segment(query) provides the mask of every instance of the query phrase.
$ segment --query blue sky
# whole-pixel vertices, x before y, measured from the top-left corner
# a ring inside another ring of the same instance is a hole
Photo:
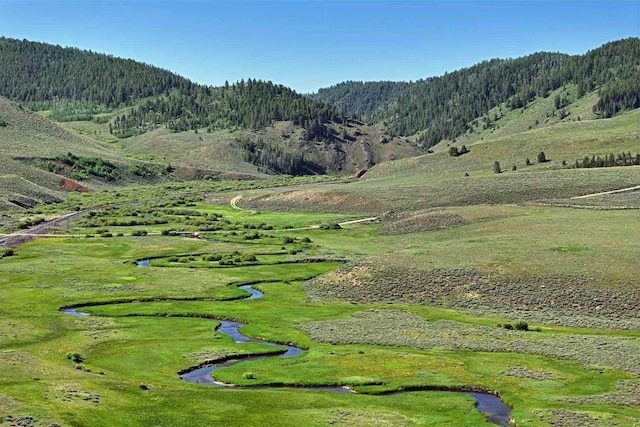
[[[257,78],[287,85],[301,92],[309,92],[346,80],[415,80],[454,71],[486,59],[517,57],[540,51],[580,54],[613,40],[640,36],[640,0],[618,1],[363,1],[169,1],[135,0],[122,1],[0,0],[0,35],[86,49],[141,61],[174,71],[197,82],[216,85],[248,78]]]

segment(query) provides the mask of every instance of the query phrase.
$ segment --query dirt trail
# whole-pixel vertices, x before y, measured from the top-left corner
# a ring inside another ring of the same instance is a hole
[[[0,237],[0,246],[16,247],[20,245],[35,239],[38,237],[57,236],[52,234],[54,230],[64,225],[64,223],[72,221],[86,213],[86,211],[80,211],[67,214],[51,220],[38,224],[27,229],[8,234]]]
[[[573,197],[570,199],[580,199],[594,197],[602,195],[605,195],[618,193],[637,190],[640,190],[640,185],[632,187],[631,187],[615,190],[603,192],[589,194],[578,196]]]
[[[340,226],[348,225],[353,224],[366,222],[370,222],[378,220],[378,217],[367,217],[369,218],[364,218],[360,219],[347,221],[339,223]]]
[[[244,211],[248,212],[252,214],[256,214],[256,211],[251,210],[242,208],[237,205],[237,202],[241,200],[243,196],[239,195],[234,197],[230,200],[230,205],[235,209],[240,211]]]

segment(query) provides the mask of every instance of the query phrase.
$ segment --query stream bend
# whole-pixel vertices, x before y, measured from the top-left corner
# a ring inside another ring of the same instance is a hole
[[[237,343],[259,342],[282,349],[281,353],[260,355],[234,356],[201,366],[191,367],[179,372],[180,378],[187,382],[221,388],[239,388],[266,389],[294,387],[285,385],[280,386],[276,385],[254,386],[245,387],[219,382],[212,377],[214,372],[233,365],[242,361],[255,361],[273,357],[290,358],[301,354],[305,351],[292,345],[285,345],[254,339],[244,335],[238,331],[244,324],[239,322],[220,320],[220,325],[216,331],[229,336]],[[512,426],[510,414],[512,409],[507,406],[495,394],[472,391],[439,390],[466,394],[472,396],[476,401],[476,407],[478,411],[486,415],[487,421],[501,427],[507,427]],[[356,393],[347,386],[340,387],[334,386],[304,386],[295,388],[304,390],[323,391],[338,393]],[[250,285],[238,286],[251,294],[244,299],[257,299],[262,298],[264,294]],[[60,312],[77,317],[89,317],[87,313],[80,312],[78,308],[61,308]],[[388,392],[381,395],[386,395],[429,390],[420,388]],[[434,387],[431,391],[438,390]],[[90,307],[88,304],[83,307]]]

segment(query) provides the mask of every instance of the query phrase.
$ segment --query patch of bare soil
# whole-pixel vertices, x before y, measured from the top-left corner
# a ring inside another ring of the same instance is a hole
[[[66,178],[61,182],[61,186],[64,190],[69,191],[85,192],[89,192],[89,189],[74,181]]]

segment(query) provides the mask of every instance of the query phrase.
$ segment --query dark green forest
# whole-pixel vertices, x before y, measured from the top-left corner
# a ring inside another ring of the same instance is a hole
[[[162,124],[176,132],[205,128],[209,131],[235,126],[255,130],[269,126],[273,121],[288,120],[305,128],[307,140],[323,139],[329,136],[329,131],[324,124],[331,122],[342,123],[344,119],[338,109],[323,102],[309,99],[284,86],[262,81],[251,79],[218,88],[199,86],[195,87],[189,92],[179,91],[145,100],[128,112],[117,116],[111,128],[113,134],[120,137],[125,137],[145,132]]]
[[[163,95],[175,89],[187,92],[193,90],[195,85],[187,79],[163,69],[129,59],[124,59],[75,48],[63,48],[59,46],[43,43],[12,39],[1,37],[0,42],[0,94],[31,106],[40,106],[44,110],[49,103],[62,100],[85,101],[109,108],[131,105],[146,97]]]
[[[412,83],[372,82],[345,82],[320,91],[313,97],[333,104],[347,114],[355,114],[366,120],[374,122],[385,121],[393,134],[407,136],[417,134],[419,139],[428,147],[434,145],[443,139],[452,139],[469,130],[472,121],[483,116],[492,108],[506,101],[512,109],[524,107],[537,97],[547,97],[552,91],[568,84],[577,84],[578,99],[593,90],[598,90],[599,99],[593,111],[605,118],[624,110],[640,107],[640,38],[630,38],[608,43],[583,55],[572,56],[556,53],[538,53],[516,59],[494,59],[438,77],[430,78]]]
[[[0,38],[0,94],[24,104],[34,110],[52,110],[52,118],[59,121],[103,119],[95,115],[129,107],[125,112],[116,116],[110,125],[111,133],[122,138],[140,134],[163,124],[175,132],[205,128],[209,130],[234,126],[250,129],[260,129],[277,120],[289,120],[305,128],[308,140],[328,138],[329,132],[325,125],[329,122],[342,122],[344,118],[338,109],[321,101],[309,99],[284,86],[252,79],[217,88],[193,83],[187,79],[165,70],[128,59],[122,59],[89,51],[15,39]]]

